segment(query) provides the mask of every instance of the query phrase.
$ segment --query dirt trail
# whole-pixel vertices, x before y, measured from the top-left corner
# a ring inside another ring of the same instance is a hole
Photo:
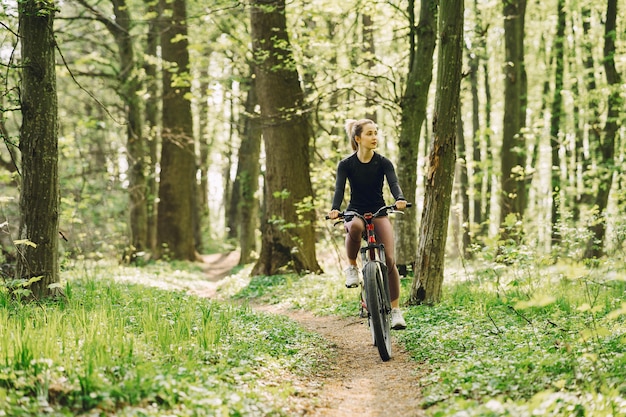
[[[382,362],[375,347],[372,343],[371,336],[364,319],[357,317],[347,319],[331,316],[318,317],[309,312],[289,309],[278,306],[259,306],[259,310],[266,312],[285,315],[301,324],[304,328],[322,335],[332,346],[334,360],[322,374],[300,382],[298,398],[294,400],[299,415],[318,417],[344,417],[357,415],[361,417],[416,417],[425,415],[419,404],[420,400],[419,376],[415,371],[415,363],[411,361],[406,352],[395,341],[392,346],[393,358],[387,362]],[[229,255],[206,257],[205,261],[207,276],[210,281],[216,282],[225,277],[230,269],[236,265],[239,256]],[[209,290],[204,296],[211,296]],[[233,265],[224,272],[229,264]]]

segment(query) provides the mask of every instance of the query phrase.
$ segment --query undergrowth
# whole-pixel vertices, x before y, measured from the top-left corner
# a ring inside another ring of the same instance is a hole
[[[506,266],[499,262],[490,263],[485,261],[458,269],[448,268],[445,279],[443,301],[435,306],[404,306],[408,330],[393,333],[399,342],[403,343],[415,361],[415,369],[420,371],[424,409],[429,416],[615,416],[626,415],[626,276],[619,265],[606,262],[602,266],[568,263],[560,264],[542,263],[527,252],[524,258],[517,257],[515,263]],[[342,288],[341,273],[330,273],[324,275],[257,277],[231,290],[234,297],[269,303],[281,303],[326,314],[349,316],[358,314],[357,291]],[[402,293],[407,300],[412,279],[404,279]]]
[[[293,322],[272,315],[255,313],[247,307],[215,302],[175,290],[167,290],[117,281],[104,274],[103,269],[66,282],[64,299],[55,303],[18,303],[5,291],[0,294],[0,416],[64,416],[87,415],[146,416],[199,416],[228,415],[275,416],[290,415],[287,398],[295,391],[285,374],[302,375],[315,371],[322,359],[324,344],[318,336],[305,332]],[[195,272],[168,271],[163,264],[162,274],[186,276]]]
[[[73,268],[64,286],[65,298],[50,304],[18,303],[6,290],[0,294],[0,416],[50,415],[183,416],[225,415],[268,416],[289,416],[296,389],[289,381],[293,375],[312,375],[326,360],[327,344],[318,336],[312,335],[284,317],[254,313],[247,303],[282,304],[323,314],[353,316],[358,314],[357,291],[345,289],[338,270],[319,275],[286,275],[250,278],[247,267],[226,278],[217,290],[221,303],[192,295],[206,290],[202,271],[193,266],[173,263],[134,268],[127,267]],[[526,254],[507,265],[485,260],[456,269],[447,267],[442,302],[433,306],[404,306],[408,329],[393,334],[412,356],[420,376],[422,404],[428,416],[626,416],[626,281],[623,266],[617,263],[543,263]],[[403,301],[409,298],[411,279],[402,280]]]

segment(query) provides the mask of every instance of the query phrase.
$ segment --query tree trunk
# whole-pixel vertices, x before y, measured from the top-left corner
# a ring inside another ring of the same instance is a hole
[[[376,65],[376,54],[374,34],[374,23],[370,13],[364,12],[362,16],[362,35],[363,39],[362,46],[362,56],[368,69],[372,70]],[[377,114],[376,110],[377,106],[376,95],[376,85],[377,81],[375,78],[366,84],[365,99],[365,113],[364,117],[376,122],[377,120]]]
[[[550,125],[551,163],[551,192],[552,196],[551,215],[551,242],[553,246],[559,244],[561,239],[559,230],[561,197],[561,161],[560,154],[562,147],[562,141],[559,134],[562,112],[562,94],[564,78],[564,47],[565,25],[566,15],[564,9],[565,0],[558,0],[557,5],[557,25],[554,48],[555,58],[555,76]]]
[[[517,218],[522,218],[526,201],[526,179],[523,170],[526,164],[525,140],[523,134],[525,107],[526,96],[524,60],[524,18],[526,6],[526,0],[504,0],[503,14],[504,18],[505,62],[505,87],[503,133],[501,153],[501,173],[500,224],[505,224],[509,215],[513,215]]]
[[[210,89],[208,65],[206,65],[200,72],[199,77],[200,78],[198,92],[201,97],[196,104],[198,116],[198,156],[197,167],[199,180],[196,188],[196,212],[198,217],[194,222],[194,239],[196,250],[200,252],[203,250],[202,243],[203,245],[202,233],[212,234],[213,230],[211,222],[211,213],[209,207],[209,173],[211,162],[214,158],[211,158],[211,151],[214,141],[214,136],[209,127],[209,106],[206,94]],[[209,50],[205,54],[210,55]]]
[[[608,98],[608,106],[607,117],[604,129],[604,139],[600,145],[601,160],[599,162],[599,186],[595,200],[596,218],[589,227],[590,237],[584,255],[584,259],[599,258],[604,254],[604,244],[606,229],[606,211],[615,169],[615,139],[619,128],[620,114],[624,107],[624,103],[620,94],[621,78],[616,68],[614,58],[616,50],[615,42],[616,30],[617,0],[608,0],[607,6],[604,41],[604,67],[608,84],[611,91]]]
[[[147,162],[146,197],[147,205],[147,243],[151,252],[156,253],[157,196],[158,192],[157,174],[159,134],[159,103],[160,91],[157,76],[157,66],[153,62],[157,56],[157,48],[160,42],[159,33],[158,5],[152,0],[145,0],[148,14],[153,14],[158,16],[149,20],[145,54],[152,59],[144,60],[144,68],[146,79],[145,83],[148,96],[145,107],[145,123],[148,152]]]
[[[170,7],[171,16],[162,13],[163,29],[161,36],[162,57],[164,62],[163,79],[162,136],[161,167],[157,229],[158,256],[181,260],[195,260],[194,232],[196,179],[196,164],[193,135],[191,108],[187,95],[190,95],[189,72],[189,59],[185,0],[175,0],[171,2],[161,0],[162,8]]]
[[[312,205],[312,188],[309,171],[309,148],[310,136],[309,121],[303,109],[303,96],[286,29],[285,0],[253,0],[251,10],[251,28],[256,78],[261,115],[262,130],[265,143],[266,157],[265,193],[266,215],[261,227],[263,239],[260,257],[252,271],[252,275],[273,275],[283,271],[314,272],[321,271],[315,256],[314,211]]]
[[[430,304],[438,303],[441,299],[446,241],[451,201],[451,196],[456,156],[457,119],[459,115],[459,98],[462,67],[462,53],[464,0],[449,0],[440,4],[439,36],[440,42],[438,54],[437,92],[433,125],[433,142],[430,150],[428,170],[425,181],[425,190],[424,209],[422,217],[415,275],[411,288],[410,301],[413,304],[425,303]]]
[[[250,77],[251,81],[247,95],[243,120],[244,128],[241,145],[239,151],[237,173],[233,188],[233,202],[230,206],[238,212],[237,218],[239,219],[237,234],[240,247],[239,265],[247,264],[252,261],[252,254],[256,249],[256,238],[255,233],[257,229],[259,206],[258,200],[255,196],[258,190],[260,170],[260,155],[262,134],[258,119],[254,110],[258,102],[255,79]]]
[[[130,250],[128,254],[132,260],[137,253],[148,249],[148,233],[147,204],[146,200],[147,188],[145,166],[146,149],[143,134],[143,108],[140,97],[141,81],[138,77],[138,66],[135,58],[131,28],[131,20],[128,6],[125,0],[113,0],[115,21],[106,26],[116,39],[120,61],[120,70],[121,96],[126,105],[127,117],[127,154],[129,166],[130,230]]]
[[[421,0],[419,24],[416,29],[411,31],[410,38],[410,44],[415,44],[414,37],[418,38],[415,50],[411,50],[411,59],[406,88],[400,105],[402,110],[400,133],[398,146],[399,150],[399,160],[397,167],[399,182],[406,199],[416,207],[417,166],[420,134],[426,115],[428,100],[428,93],[432,79],[433,65],[433,57],[436,41],[437,11],[437,2],[433,0]],[[405,214],[394,219],[396,231],[395,236],[396,262],[402,275],[406,275],[408,267],[414,268],[417,251],[417,209],[407,210]],[[409,4],[409,15],[411,15],[415,5],[413,0]],[[410,27],[414,27],[413,20]]]
[[[129,219],[130,231],[129,248],[125,252],[124,257],[125,261],[132,262],[138,252],[142,252],[149,249],[148,234],[147,184],[145,162],[146,153],[143,128],[143,109],[140,93],[142,82],[138,76],[139,65],[135,58],[133,39],[131,35],[132,28],[130,10],[125,0],[111,0],[114,14],[114,18],[110,18],[83,0],[77,0],[83,7],[93,14],[96,19],[106,27],[113,37],[117,45],[120,69],[118,76],[119,86],[118,93],[125,106],[126,114],[127,138],[128,182],[130,213]]]
[[[33,298],[39,299],[56,294],[58,290],[54,285],[59,283],[58,242],[59,211],[60,201],[58,165],[58,109],[55,67],[55,42],[53,26],[55,7],[54,2],[43,2],[32,0],[26,0],[18,3],[19,9],[21,54],[23,64],[21,78],[21,100],[22,122],[20,134],[20,149],[22,157],[22,175],[20,201],[20,213],[21,217],[18,241],[18,255],[16,269],[16,279],[34,280],[30,288]]]
[[[599,189],[596,179],[592,173],[600,158],[601,130],[601,119],[600,102],[595,75],[594,42],[590,34],[592,29],[591,16],[591,5],[583,4],[581,13],[583,32],[582,48],[584,52],[584,80],[586,93],[585,104],[586,109],[584,122],[585,130],[576,135],[576,162],[580,173],[577,177],[581,180],[577,188],[578,193],[573,205],[573,220],[578,222],[583,207],[588,207],[594,203],[594,190]],[[588,148],[584,144],[585,132],[588,137]]]
[[[458,193],[457,197],[460,207],[460,211],[456,216],[458,228],[454,238],[457,239],[458,245],[459,256],[467,259],[470,255],[471,238],[469,229],[470,219],[470,208],[469,181],[467,161],[467,152],[465,142],[463,127],[463,120],[461,114],[457,114],[457,139],[456,137],[458,163],[456,165],[456,181]],[[459,110],[462,105],[459,104]]]
[[[469,69],[469,78],[472,101],[472,116],[471,121],[472,143],[472,162],[470,167],[470,185],[473,190],[473,194],[471,204],[472,212],[472,216],[469,220],[468,228],[472,236],[476,236],[478,232],[482,232],[482,225],[485,218],[483,208],[484,186],[489,175],[489,171],[483,165],[482,151],[483,141],[481,140],[483,135],[486,137],[489,126],[489,117],[487,112],[485,116],[485,126],[481,129],[480,119],[479,74],[480,64],[486,54],[485,51],[485,31],[483,27],[478,0],[474,0],[473,9],[476,19],[473,35],[475,39],[469,51],[469,57],[468,61]],[[486,96],[488,92],[488,84],[485,87]],[[486,132],[481,135],[481,131]]]

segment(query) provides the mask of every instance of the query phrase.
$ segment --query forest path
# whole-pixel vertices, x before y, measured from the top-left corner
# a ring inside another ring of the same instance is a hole
[[[284,315],[297,322],[307,330],[317,333],[330,342],[332,363],[328,363],[320,374],[309,376],[307,380],[299,381],[297,397],[293,398],[294,411],[303,416],[322,417],[345,417],[357,415],[361,417],[416,417],[426,415],[420,407],[421,396],[419,382],[420,376],[415,370],[417,366],[402,347],[394,342],[392,346],[393,358],[386,363],[380,359],[377,349],[372,343],[371,334],[364,319],[357,317],[345,318],[333,316],[316,316],[310,312],[292,309],[278,305],[256,305],[254,309],[268,313]],[[238,263],[238,253],[232,252],[227,254],[204,256],[204,267],[208,280],[215,283],[228,275],[229,271]],[[210,290],[201,295],[212,297],[215,293],[215,288],[211,294]]]

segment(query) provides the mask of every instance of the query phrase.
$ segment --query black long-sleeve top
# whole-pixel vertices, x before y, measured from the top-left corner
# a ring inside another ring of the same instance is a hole
[[[361,214],[375,211],[385,205],[383,194],[383,182],[385,177],[392,194],[396,201],[405,199],[402,193],[394,167],[391,161],[382,155],[375,153],[372,159],[366,163],[362,163],[355,153],[340,161],[337,168],[336,182],[334,196],[332,202],[332,209],[340,210],[344,195],[346,180],[350,182],[351,195],[347,210],[355,211]]]

